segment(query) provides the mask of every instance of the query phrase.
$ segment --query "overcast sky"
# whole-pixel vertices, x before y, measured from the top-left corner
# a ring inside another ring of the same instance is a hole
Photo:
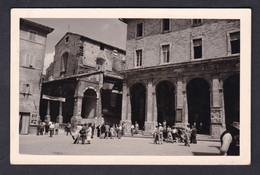
[[[54,31],[47,36],[47,41],[45,58],[44,69],[43,73],[45,74],[46,69],[53,60],[55,50],[53,49],[58,42],[68,31],[73,33],[77,33],[88,37],[117,47],[125,50],[126,44],[126,31],[127,25],[117,19],[79,19],[60,19],[54,18],[50,19],[36,18],[29,18],[29,20],[54,28]]]

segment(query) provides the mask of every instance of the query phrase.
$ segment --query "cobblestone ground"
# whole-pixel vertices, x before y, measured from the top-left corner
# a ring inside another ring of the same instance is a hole
[[[215,155],[213,156],[219,155],[219,150],[220,142],[210,141],[200,141],[199,140],[197,144],[193,144],[189,147],[184,146],[184,143],[164,143],[161,145],[153,144],[153,139],[148,138],[123,137],[120,139],[115,138],[113,139],[101,139],[94,137],[91,142],[91,144],[73,144],[73,140],[71,136],[66,136],[65,132],[60,132],[59,135],[54,135],[52,138],[47,135],[40,136],[32,135],[19,135],[19,148],[20,154],[43,155],[159,155],[164,155],[162,156],[171,155],[169,156],[180,155],[196,156]]]

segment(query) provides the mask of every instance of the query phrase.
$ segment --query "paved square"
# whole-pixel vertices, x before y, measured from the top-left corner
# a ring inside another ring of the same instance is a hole
[[[103,139],[95,138],[91,140],[91,144],[73,144],[73,140],[71,136],[67,136],[63,131],[58,135],[54,135],[52,138],[47,135],[40,136],[32,135],[19,135],[19,141],[20,143],[19,148],[20,154],[39,155],[143,155],[174,156],[178,156],[183,155],[192,156],[219,155],[220,142],[212,141],[200,141],[199,140],[197,144],[193,144],[189,147],[184,146],[184,143],[165,143],[162,145],[153,144],[153,140],[150,138],[124,137],[120,139],[115,138],[113,139]]]

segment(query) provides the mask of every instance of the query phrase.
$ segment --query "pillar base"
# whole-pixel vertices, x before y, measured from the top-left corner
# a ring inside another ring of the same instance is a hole
[[[60,116],[57,116],[56,122],[60,124],[64,123],[63,122],[63,116],[59,115]]]
[[[152,135],[154,133],[155,129],[155,128],[158,124],[158,122],[150,121],[145,121],[145,129],[144,134],[147,135]]]
[[[46,115],[45,117],[45,121],[50,122],[51,115],[50,117],[50,115]]]
[[[73,129],[73,131],[75,131],[79,122],[83,119],[82,118],[81,116],[73,116],[71,119],[71,125]]]
[[[226,128],[220,124],[211,124],[210,129],[211,137],[214,138],[220,138],[221,134],[226,130]]]

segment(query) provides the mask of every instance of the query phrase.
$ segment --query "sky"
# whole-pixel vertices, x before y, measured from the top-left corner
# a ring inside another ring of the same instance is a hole
[[[44,64],[44,68],[43,73],[45,74],[47,68],[53,60],[55,52],[55,46],[64,35],[68,32],[77,33],[88,37],[111,45],[125,50],[126,46],[126,33],[127,25],[118,19],[99,19],[89,18],[73,19],[59,18],[61,19],[55,18],[27,18],[27,19],[40,24],[48,26],[55,29],[53,32],[47,35],[46,51]]]

